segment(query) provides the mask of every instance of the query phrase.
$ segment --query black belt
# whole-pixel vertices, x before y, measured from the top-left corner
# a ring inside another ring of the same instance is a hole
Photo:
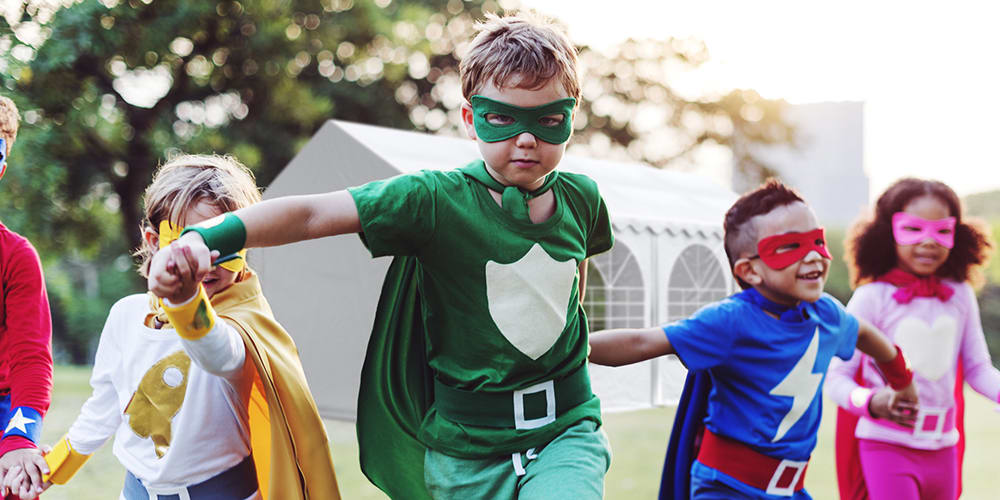
[[[233,467],[199,483],[186,487],[188,495],[191,500],[242,500],[252,495],[258,488],[256,473],[252,454]],[[127,471],[123,491],[123,495],[126,500],[149,500],[153,498],[157,500],[180,500],[180,494],[158,494],[152,497],[144,485],[132,473]]]

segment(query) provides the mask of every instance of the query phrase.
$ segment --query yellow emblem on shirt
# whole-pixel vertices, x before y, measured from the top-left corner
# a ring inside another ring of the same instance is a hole
[[[152,439],[157,457],[162,458],[169,450],[171,438],[171,421],[180,409],[185,397],[191,360],[183,350],[178,350],[154,364],[145,374],[123,413],[129,416],[128,424],[139,437]]]

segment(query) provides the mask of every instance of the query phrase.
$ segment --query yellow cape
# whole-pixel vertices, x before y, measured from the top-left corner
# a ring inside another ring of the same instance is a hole
[[[212,297],[212,303],[217,315],[236,328],[243,337],[248,355],[255,365],[257,371],[248,407],[251,444],[261,493],[266,500],[290,500],[307,499],[340,500],[339,493],[325,429],[307,384],[295,344],[290,336],[276,320],[263,294],[256,274],[247,267],[242,280]]]

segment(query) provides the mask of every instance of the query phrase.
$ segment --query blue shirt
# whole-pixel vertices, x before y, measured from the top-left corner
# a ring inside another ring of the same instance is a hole
[[[853,355],[857,341],[858,321],[833,297],[825,294],[814,303],[805,303],[802,308],[809,317],[801,322],[780,321],[768,315],[758,306],[737,294],[700,310],[691,317],[663,327],[668,339],[687,368],[694,371],[707,371],[712,381],[705,424],[713,433],[742,442],[768,456],[799,461],[807,460],[816,444],[822,408],[822,384],[830,361],[834,355],[846,360]]]

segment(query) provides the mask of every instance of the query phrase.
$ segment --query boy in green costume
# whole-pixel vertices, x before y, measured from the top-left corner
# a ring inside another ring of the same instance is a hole
[[[555,171],[572,131],[572,117],[580,94],[575,50],[563,33],[546,22],[524,16],[504,17],[487,16],[460,67],[464,96],[462,117],[469,136],[477,141],[483,158],[455,171],[422,171],[332,193],[272,199],[190,229],[177,243],[207,268],[216,254],[226,255],[236,248],[278,245],[325,236],[359,232],[373,256],[396,255],[385,281],[364,371],[358,410],[362,468],[375,484],[395,498],[601,498],[611,453],[600,425],[600,402],[591,392],[586,366],[588,332],[580,301],[585,285],[586,259],[612,248],[610,220],[595,183],[585,176]],[[169,293],[176,285],[166,257],[152,263],[149,286],[155,293]]]

